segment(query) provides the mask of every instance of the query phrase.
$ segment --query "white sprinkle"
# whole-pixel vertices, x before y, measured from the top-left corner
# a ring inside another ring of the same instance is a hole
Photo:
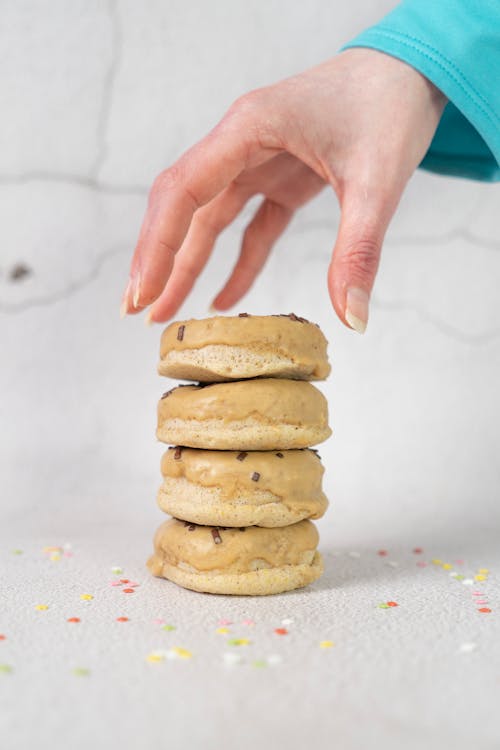
[[[397,568],[399,565],[399,563],[395,561],[388,561],[387,560],[386,565],[389,566],[393,568]]]
[[[471,579],[465,579],[462,581],[463,585],[468,585],[466,586],[473,585],[474,581]]]
[[[459,650],[462,653],[469,653],[473,651],[477,648],[477,644],[473,642],[465,642],[460,645]]]
[[[282,662],[283,661],[282,657],[278,654],[271,654],[267,659],[268,664],[271,665],[276,665]]]
[[[290,625],[294,622],[292,618],[285,618],[280,622],[284,625]]]
[[[233,666],[242,662],[242,656],[235,652],[225,652],[223,656],[224,663],[229,666]]]
[[[360,553],[356,551],[351,551],[347,554],[352,558],[358,558],[360,557]]]

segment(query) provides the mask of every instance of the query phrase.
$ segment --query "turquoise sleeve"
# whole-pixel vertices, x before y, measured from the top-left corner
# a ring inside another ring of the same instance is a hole
[[[441,90],[449,100],[429,149],[420,166],[431,171],[487,181],[500,181],[500,0],[404,0],[377,25],[369,28],[342,48],[366,47],[378,50],[400,59],[418,70]]]

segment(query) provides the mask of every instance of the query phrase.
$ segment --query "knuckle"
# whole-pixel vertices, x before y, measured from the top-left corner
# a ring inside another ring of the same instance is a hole
[[[161,172],[155,179],[152,185],[149,195],[150,200],[154,200],[166,192],[179,183],[180,174],[179,173],[179,169],[175,166]]]
[[[241,96],[233,102],[228,111],[226,117],[231,119],[235,118],[240,120],[254,119],[261,111],[265,98],[263,89],[255,89]]]

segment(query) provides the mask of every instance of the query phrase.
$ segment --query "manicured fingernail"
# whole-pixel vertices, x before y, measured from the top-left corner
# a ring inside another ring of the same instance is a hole
[[[146,326],[152,326],[156,321],[153,320],[152,313],[152,309],[150,308],[147,312],[144,319],[144,322]]]
[[[140,273],[137,273],[133,279],[133,304],[136,309],[139,308],[139,301],[141,290],[141,278]]]
[[[367,326],[369,309],[369,295],[362,288],[352,287],[347,290],[345,314],[345,319],[349,326],[362,335],[365,331]]]
[[[128,309],[128,303],[129,295],[131,287],[131,282],[130,279],[123,295],[120,307],[120,318],[122,319],[126,316]]]

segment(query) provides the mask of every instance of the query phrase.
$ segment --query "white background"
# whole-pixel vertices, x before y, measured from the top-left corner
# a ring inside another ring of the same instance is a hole
[[[0,676],[4,747],[55,747],[64,736],[72,747],[109,747],[112,740],[125,748],[167,744],[169,748],[324,747],[498,747],[500,731],[492,712],[500,687],[498,632],[499,494],[498,436],[500,363],[498,187],[418,172],[410,183],[387,237],[365,337],[346,330],[335,318],[326,292],[326,271],[338,221],[335,197],[326,192],[297,216],[255,286],[239,308],[252,313],[295,312],[319,323],[330,341],[332,376],[322,387],[331,405],[332,439],[321,448],[331,509],[319,525],[328,569],[323,579],[308,591],[261,601],[196,596],[149,577],[143,566],[161,515],[154,504],[161,450],[154,438],[156,400],[166,386],[155,373],[160,327],[146,328],[140,318],[119,321],[118,309],[149,186],[154,176],[217,121],[237,95],[321,61],[395,4],[384,0],[229,2],[53,0],[34,3],[3,0],[0,42],[0,227],[0,441],[2,605],[0,612],[0,662],[13,668]],[[178,317],[203,317],[234,261],[252,206],[222,237],[213,258]],[[230,634],[243,638],[241,620],[251,616],[256,623],[241,665],[229,669],[222,655],[232,649],[214,631],[221,616],[235,621]],[[144,659],[152,649],[192,645],[193,659],[150,664]],[[113,563],[142,585],[128,598],[108,584]],[[154,617],[176,620],[178,639],[162,647]],[[472,577],[481,566],[492,570],[488,580],[469,587],[449,577],[454,570]],[[75,555],[51,562],[42,549],[70,542]],[[486,591],[492,613],[478,614],[471,591]],[[453,567],[416,566],[415,546],[425,548],[421,560],[442,559]],[[277,652],[282,663],[257,669],[251,661]],[[18,262],[31,268],[31,275],[14,283],[9,274]],[[116,631],[117,601],[132,619]],[[282,619],[293,619],[288,636],[275,636]],[[400,607],[381,611],[376,603],[396,598]],[[87,677],[75,677],[70,670],[79,664],[92,670]],[[85,608],[81,623],[69,625],[65,619]],[[78,595],[90,589],[95,599],[82,605]],[[318,642],[333,639],[335,648],[320,651]],[[46,601],[47,612],[34,611],[34,605]],[[476,646],[469,654],[460,650],[465,642]]]

